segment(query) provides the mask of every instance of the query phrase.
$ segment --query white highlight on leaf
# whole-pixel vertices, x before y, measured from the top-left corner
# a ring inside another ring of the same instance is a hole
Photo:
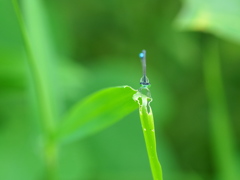
[[[148,114],[151,114],[152,113],[150,105],[151,101],[152,103],[152,98],[149,97],[145,95],[138,91],[137,90],[136,94],[133,95],[133,100],[138,102],[138,103],[140,107],[141,110],[141,107],[146,107],[148,111]]]

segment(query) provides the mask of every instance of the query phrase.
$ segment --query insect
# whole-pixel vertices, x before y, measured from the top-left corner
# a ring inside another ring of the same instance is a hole
[[[139,89],[137,90],[141,93],[144,94],[149,97],[151,98],[151,94],[149,89],[147,88],[150,88],[151,85],[147,76],[146,75],[146,50],[141,50],[143,51],[139,54],[140,60],[141,58],[142,69],[143,75],[140,80],[140,85],[141,85]]]
[[[141,57],[142,69],[143,75],[140,80],[141,88],[148,88],[150,87],[150,83],[148,77],[146,75],[146,50],[142,50],[142,51],[139,55],[140,59]]]

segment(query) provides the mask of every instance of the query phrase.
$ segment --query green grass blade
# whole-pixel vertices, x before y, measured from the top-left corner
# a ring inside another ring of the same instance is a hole
[[[147,150],[148,155],[151,169],[154,180],[162,180],[162,171],[160,163],[158,159],[158,157],[156,147],[155,129],[154,126],[154,120],[151,107],[150,107],[149,103],[150,103],[152,99],[144,95],[139,92],[138,92],[134,95],[134,99],[138,101],[139,103],[139,110],[141,123]]]
[[[43,152],[45,160],[47,175],[47,179],[56,179],[57,153],[57,146],[54,139],[56,126],[55,125],[57,117],[57,112],[56,104],[58,104],[55,97],[56,93],[53,92],[56,80],[54,80],[54,73],[56,68],[51,68],[53,67],[52,62],[55,58],[53,54],[48,35],[46,28],[45,20],[43,17],[45,14],[42,7],[41,1],[37,1],[25,0],[21,1],[23,9],[23,11],[20,10],[19,5],[17,0],[12,0],[13,5],[16,13],[22,35],[26,53],[27,55],[27,63],[29,67],[31,74],[30,78],[33,82],[36,100],[40,118],[42,127],[42,135],[44,139],[44,147]],[[25,15],[25,18],[23,18],[22,11]]]
[[[91,95],[84,100],[78,103],[68,112],[66,116],[63,120],[58,133],[58,139],[77,139],[82,138],[95,133],[111,125],[119,120],[133,111],[138,107],[136,102],[133,101],[132,96],[137,92],[127,85],[122,87],[118,87],[108,88],[97,92]]]
[[[208,98],[210,111],[210,117],[209,121],[212,146],[212,151],[215,164],[217,172],[219,175],[218,179],[225,180],[235,180],[239,179],[239,174],[237,168],[236,151],[236,140],[233,133],[233,129],[229,115],[222,77],[221,67],[219,53],[219,45],[217,41],[214,37],[209,37],[204,49],[204,59],[203,67],[205,79],[206,90]]]
[[[35,83],[36,82],[40,84],[35,88],[39,91],[38,94],[38,99],[42,105],[40,106],[42,110],[41,114],[44,115],[43,120],[45,120],[53,126],[59,118],[60,110],[61,99],[59,93],[58,85],[57,62],[57,55],[56,55],[48,28],[47,19],[48,19],[47,14],[45,10],[43,2],[40,0],[33,0],[35,1],[27,0],[22,0],[22,7],[27,34],[31,48],[32,55],[35,62],[35,67],[31,66],[31,70],[38,74],[38,79],[34,79]]]
[[[41,17],[42,12],[38,1],[22,1],[27,20],[23,19],[22,13],[16,0],[12,0],[19,23],[22,34],[26,52],[28,57],[27,56],[27,61],[31,72],[32,78],[34,82],[35,89],[38,102],[38,106],[40,110],[42,123],[45,132],[53,131],[54,127],[55,113],[55,109],[54,108],[56,104],[53,99],[55,93],[51,91],[55,88],[52,88],[55,83],[52,83],[53,71],[53,65],[50,65],[53,59],[54,59],[51,51],[49,47],[50,42],[47,40],[46,35],[44,28],[45,26],[42,21],[44,21]]]

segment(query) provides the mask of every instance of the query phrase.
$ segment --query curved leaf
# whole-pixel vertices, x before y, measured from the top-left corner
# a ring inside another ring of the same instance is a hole
[[[119,87],[108,88],[97,92],[91,95],[82,101],[78,103],[70,110],[60,126],[57,136],[60,140],[65,139],[82,138],[89,135],[93,134],[107,127],[116,122],[133,111],[138,108],[138,104],[134,101],[132,97],[137,91],[128,86],[123,86]]]
[[[177,25],[183,29],[187,29],[199,31],[204,31],[212,33],[222,38],[226,38],[235,42],[240,43],[240,1],[236,0],[221,0],[223,1],[215,0],[185,0],[183,8],[180,13],[177,19]]]

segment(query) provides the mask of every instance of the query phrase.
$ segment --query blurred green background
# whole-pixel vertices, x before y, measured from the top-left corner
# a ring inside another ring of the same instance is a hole
[[[142,49],[147,49],[147,73],[152,85],[151,90],[153,101],[151,105],[154,113],[159,157],[163,168],[164,180],[235,180],[240,179],[239,147],[240,127],[240,69],[240,0],[188,0],[184,1],[174,0],[165,1],[155,0],[80,0],[20,0],[20,7],[29,31],[29,36],[40,59],[47,62],[42,66],[47,80],[53,82],[48,88],[56,93],[52,96],[60,110],[58,116],[62,117],[69,108],[86,96],[103,88],[124,85],[130,85],[137,90],[141,76],[141,65],[138,56]],[[12,3],[8,0],[0,0],[0,180],[44,180],[44,164],[41,151],[43,146],[39,121],[30,71],[27,62],[20,29]],[[61,180],[147,180],[152,178],[142,133],[138,112],[136,111],[109,128],[97,134],[61,147],[58,163],[58,172]]]

